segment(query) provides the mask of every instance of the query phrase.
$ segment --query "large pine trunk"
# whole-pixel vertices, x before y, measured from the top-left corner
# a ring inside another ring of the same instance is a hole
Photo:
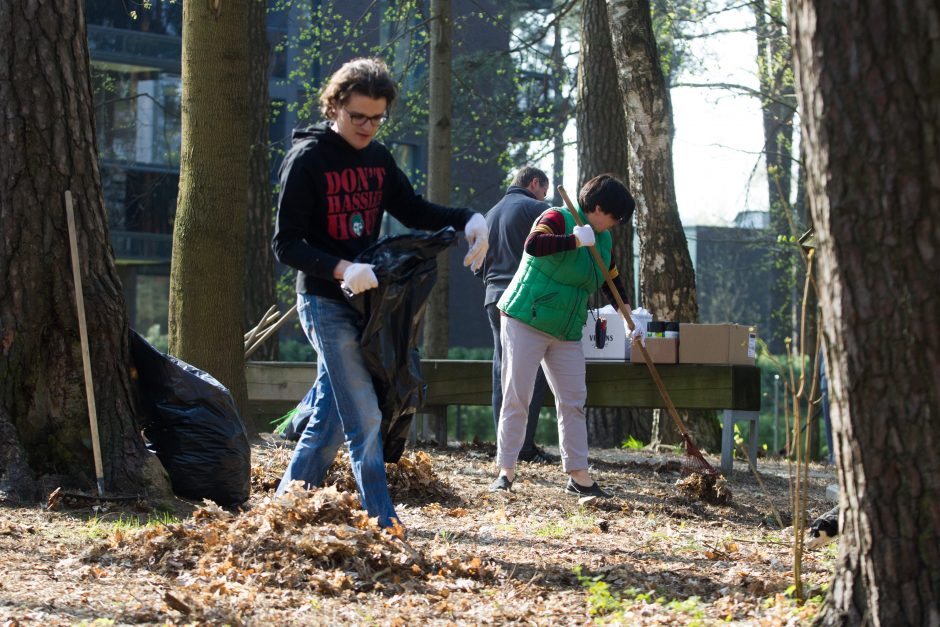
[[[816,229],[820,293],[827,361],[843,524],[834,580],[820,623],[836,625],[936,625],[940,619],[940,460],[935,443],[940,439],[940,303],[940,126],[938,11],[935,0],[911,0],[901,5],[872,0],[833,2],[829,0],[791,0],[789,7],[807,157],[807,190]]]
[[[73,194],[98,425],[106,490],[127,493],[169,494],[168,482],[157,459],[146,450],[135,420],[127,319],[124,300],[111,249],[98,168],[83,2],[20,1],[0,3],[0,128],[0,298],[0,498],[32,499],[39,497],[39,487],[54,487],[36,477],[74,487],[93,488],[95,479],[64,198],[66,189]]]
[[[429,131],[428,200],[448,206],[451,187],[452,121],[452,99],[451,76],[452,52],[452,0],[430,0],[430,12]],[[424,356],[432,358],[446,358],[449,345],[449,248],[438,255],[438,278],[429,298],[425,318],[424,343]]]
[[[185,2],[183,7],[182,120],[180,187],[174,231],[169,310],[170,353],[211,374],[229,389],[242,412],[247,406],[242,322],[248,166],[250,147],[248,104],[247,3],[235,2],[218,5],[208,2]]]
[[[607,5],[619,86],[622,93],[628,136],[630,184],[637,202],[636,220],[639,243],[641,305],[653,313],[655,319],[682,322],[696,322],[698,317],[694,270],[679,215],[675,192],[672,153],[673,124],[670,97],[663,72],[653,30],[649,0],[611,0]],[[720,443],[720,426],[713,412],[691,412],[686,414],[688,426],[700,448],[716,450]],[[660,439],[665,442],[677,441],[677,433],[670,421],[664,421]]]
[[[578,71],[577,131],[578,181],[579,188],[592,177],[602,173],[612,173],[629,185],[627,133],[621,94],[618,84],[605,0],[585,0],[582,6],[581,21],[581,47]],[[630,435],[644,441],[649,441],[651,416],[649,411],[626,408],[588,408],[586,412],[589,440],[593,446],[617,447]],[[631,306],[635,305],[632,245],[633,226],[629,223],[615,226],[613,230],[614,246],[612,254],[627,293],[621,295]],[[604,296],[593,295],[592,306],[603,306]]]
[[[271,244],[274,220],[274,201],[271,188],[269,158],[269,121],[271,114],[268,90],[269,47],[266,24],[267,0],[248,0],[249,89],[248,93],[249,109],[250,146],[246,232],[246,250],[244,280],[244,328],[249,329],[255,326],[264,314],[276,301],[274,259]],[[276,333],[253,353],[251,359],[272,361],[278,359],[278,344]]]

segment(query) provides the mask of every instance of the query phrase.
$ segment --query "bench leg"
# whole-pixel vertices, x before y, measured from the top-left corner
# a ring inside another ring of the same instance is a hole
[[[726,477],[731,476],[733,461],[734,437],[734,414],[733,410],[723,410],[722,435],[721,460],[721,473]]]
[[[738,422],[749,422],[748,443],[748,455],[752,464],[756,466],[757,444],[759,411],[752,411],[723,410],[722,435],[721,472],[727,477],[731,475],[733,465],[734,443],[734,425]]]

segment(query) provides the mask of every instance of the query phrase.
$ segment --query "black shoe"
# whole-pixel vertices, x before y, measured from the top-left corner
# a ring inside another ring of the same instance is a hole
[[[534,447],[534,453],[525,455],[521,455],[518,457],[519,461],[542,464],[553,464],[558,462],[560,458],[548,453],[543,449],[538,447]]]
[[[508,492],[511,491],[512,483],[514,483],[505,476],[501,474],[494,482],[490,484],[489,491],[493,492],[504,491]]]
[[[587,497],[592,496],[602,498],[610,498],[612,495],[601,489],[595,481],[591,486],[582,486],[569,477],[565,490],[566,493],[581,497]]]

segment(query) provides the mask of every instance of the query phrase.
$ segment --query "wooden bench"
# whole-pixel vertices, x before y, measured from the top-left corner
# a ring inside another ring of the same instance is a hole
[[[756,461],[757,439],[757,420],[760,408],[760,371],[756,366],[728,365],[660,364],[657,369],[673,402],[678,409],[706,409],[723,411],[722,455],[721,470],[728,476],[732,468],[734,423],[749,422],[749,456]],[[428,399],[422,411],[435,416],[439,441],[446,441],[446,410],[449,405],[491,405],[491,362],[487,360],[422,360],[422,372],[428,385]],[[316,364],[288,362],[247,362],[246,371],[251,418],[257,421],[261,416],[268,421],[291,410],[308,391],[316,376]],[[610,362],[587,362],[587,407],[607,407],[664,408],[664,403],[645,364]],[[553,407],[554,401],[549,393],[544,405]]]

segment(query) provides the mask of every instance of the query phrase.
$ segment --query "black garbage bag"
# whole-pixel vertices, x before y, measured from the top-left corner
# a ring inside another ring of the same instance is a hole
[[[379,286],[354,296],[346,294],[348,302],[367,319],[360,342],[367,368],[371,374],[382,413],[381,431],[385,461],[395,463],[401,458],[414,415],[427,398],[427,388],[422,375],[418,347],[419,333],[429,296],[437,278],[437,255],[456,242],[456,232],[448,227],[431,234],[412,234],[386,237],[378,241],[357,256],[355,262],[374,264]]]
[[[347,293],[347,301],[366,319],[360,342],[367,368],[372,377],[382,415],[381,435],[385,462],[395,463],[401,458],[414,415],[426,398],[426,386],[422,377],[418,349],[418,335],[429,295],[437,277],[436,255],[456,242],[456,232],[449,227],[430,234],[408,234],[382,238],[357,256],[355,262],[374,264],[378,287],[354,296]],[[282,435],[287,439],[298,440],[313,412],[315,391],[314,386],[289,416]]]
[[[155,452],[169,475],[174,492],[180,496],[192,499],[210,499],[224,507],[235,507],[248,499],[250,490],[250,450],[246,430],[229,391],[209,374],[171,356],[161,353],[135,332],[131,330],[131,353],[137,374],[138,393],[144,418],[143,431],[150,449]]]

